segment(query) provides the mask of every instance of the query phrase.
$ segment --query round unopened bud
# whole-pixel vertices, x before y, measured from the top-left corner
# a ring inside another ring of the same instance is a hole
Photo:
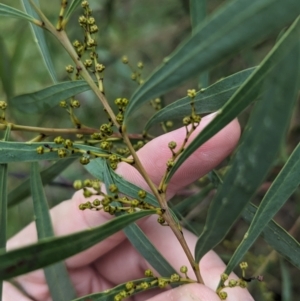
[[[170,278],[171,280],[171,282],[176,282],[180,280],[180,276],[177,274],[172,274]]]
[[[111,184],[109,187],[109,191],[113,193],[117,193],[118,192],[118,188],[115,184]]]
[[[130,290],[134,288],[135,286],[133,282],[128,282],[125,284],[125,288],[128,290]]]
[[[69,73],[73,73],[74,69],[75,68],[71,65],[67,65],[65,68],[65,70]]]
[[[83,165],[88,165],[86,164],[90,163],[90,159],[86,156],[82,156],[80,159],[80,163]]]
[[[80,25],[88,23],[87,22],[87,21],[86,17],[82,15],[83,16],[79,16],[78,21],[80,24]]]
[[[132,73],[131,75],[131,79],[135,81],[137,78],[137,74],[136,73]]]
[[[83,187],[82,182],[81,180],[75,180],[73,184],[73,187],[77,190],[81,189]]]
[[[95,18],[94,17],[90,17],[87,19],[87,23],[90,25],[96,24],[95,23]]]
[[[86,187],[92,187],[92,181],[90,179],[86,179],[85,181],[84,179],[83,186]]]
[[[95,67],[95,70],[98,72],[103,72],[105,70],[105,66],[102,64],[97,63]]]
[[[145,290],[149,288],[149,284],[146,282],[142,282],[140,285],[141,289]]]
[[[98,32],[98,26],[94,24],[94,26],[93,24],[90,28],[90,33],[93,34],[97,32]]]
[[[166,164],[168,168],[169,168],[173,167],[175,163],[173,159],[168,159],[167,163]]]
[[[183,122],[184,125],[189,125],[191,122],[191,118],[189,116],[185,116],[187,117],[184,117],[182,122]]]
[[[247,282],[241,279],[240,280],[238,284],[241,288],[246,288],[247,286]]]
[[[64,142],[64,138],[60,137],[62,136],[57,136],[54,140],[55,143],[58,144],[62,144]]]
[[[237,286],[238,283],[237,280],[232,279],[230,280],[229,281],[228,286],[230,287],[234,287]]]
[[[180,268],[180,272],[183,273],[187,273],[188,271],[188,270],[187,266],[181,266]]]
[[[227,294],[227,293],[223,291],[219,291],[221,292],[218,292],[218,295],[221,300],[226,300],[228,295]]]
[[[59,157],[62,158],[66,157],[67,155],[67,150],[63,148],[59,148],[57,151]]]
[[[152,270],[148,269],[144,271],[146,272],[144,273],[146,277],[153,277],[153,273]]]
[[[65,146],[68,147],[72,147],[73,146],[73,142],[69,139],[66,139],[64,143]]]
[[[138,62],[137,66],[139,69],[143,69],[144,66],[142,62]]]
[[[91,197],[93,194],[89,189],[84,188],[83,193],[84,197],[87,198]],[[89,203],[88,201],[87,204]],[[88,209],[90,209],[89,207]]]
[[[42,146],[40,146],[36,148],[37,153],[39,154],[43,154],[44,152],[44,147]]]
[[[77,40],[76,39],[73,43],[73,45],[76,49],[77,48],[81,46],[82,46],[81,42]]]
[[[221,279],[223,282],[227,280],[228,279],[228,275],[224,273],[222,274],[221,275]]]
[[[114,170],[116,170],[118,165],[118,163],[114,162],[110,164],[110,167]]]
[[[85,8],[89,6],[89,5],[88,1],[85,0],[81,2],[82,9],[83,8]]]
[[[243,269],[247,269],[248,267],[248,263],[246,262],[242,262],[240,263],[240,267],[243,271]]]
[[[59,106],[63,108],[67,108],[68,106],[67,102],[65,100],[61,100],[63,101],[60,101]]]
[[[158,223],[162,225],[165,223],[165,219],[161,216],[159,216],[157,220]]]
[[[97,43],[95,39],[91,38],[86,42],[88,43],[86,43],[88,47],[92,47],[97,46]]]
[[[123,124],[122,123],[124,119],[124,117],[123,113],[119,112],[116,116],[116,120],[119,124]]]
[[[171,128],[173,126],[173,122],[171,121],[167,121],[166,123],[166,127]]]
[[[159,278],[158,281],[158,287],[161,288],[165,288],[168,284],[169,283],[165,280],[161,278]]]
[[[144,199],[145,198],[147,194],[146,191],[142,190],[139,190],[138,193],[139,198]]]
[[[194,89],[191,89],[187,90],[187,96],[191,98],[194,98],[196,95],[196,90]]]
[[[85,67],[91,67],[93,63],[94,62],[90,59],[86,59],[84,62]]]
[[[178,144],[174,141],[170,141],[172,142],[169,142],[168,147],[171,149],[175,149],[177,145]]]
[[[76,100],[75,99],[71,100],[71,104],[70,102],[71,107],[75,108],[79,108],[80,107],[80,103],[79,100]]]
[[[128,64],[129,61],[127,56],[123,56],[122,59],[122,63],[127,64]]]

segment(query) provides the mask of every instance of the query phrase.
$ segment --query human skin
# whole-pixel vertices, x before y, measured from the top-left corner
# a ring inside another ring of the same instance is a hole
[[[112,287],[118,284],[142,277],[145,270],[151,267],[146,261],[130,244],[122,232],[118,232],[104,241],[85,251],[66,260],[66,264],[72,281],[79,296],[101,291]],[[168,188],[168,199],[180,190],[205,174],[215,167],[232,152],[236,145],[240,136],[240,128],[238,122],[234,120],[190,156],[174,175]],[[166,300],[179,301],[199,300],[204,301],[220,301],[215,291],[217,285],[220,279],[220,274],[224,271],[225,265],[215,252],[210,251],[200,260],[200,269],[205,284],[190,284],[169,290],[151,290],[135,296],[127,300],[143,301],[141,300],[158,301]],[[54,231],[57,236],[64,235],[101,225],[111,219],[110,215],[101,211],[80,211],[77,205],[87,201],[79,190],[70,200],[63,202],[50,210]],[[166,167],[166,162],[171,155],[167,142],[176,141],[179,146],[185,137],[185,127],[152,139],[148,144],[138,151],[138,155],[149,176],[154,183],[158,185]],[[189,263],[181,247],[169,228],[157,224],[155,215],[139,221],[139,225],[154,245],[173,266],[178,271],[183,264],[190,267]],[[5,282],[3,288],[3,301],[47,301],[51,300],[43,272],[39,270],[19,277],[15,279],[28,295],[27,297],[9,283]],[[37,240],[35,225],[32,223],[8,241],[7,249],[9,250],[32,243]],[[145,182],[135,168],[125,163],[120,163],[117,172],[127,180],[146,190],[149,190]],[[238,288],[228,289],[228,301],[254,301],[246,289]],[[184,236],[192,252],[198,238],[184,229]],[[214,115],[205,116],[189,141],[211,121]],[[190,268],[189,277],[193,277],[192,268]],[[230,277],[236,277],[233,273]]]

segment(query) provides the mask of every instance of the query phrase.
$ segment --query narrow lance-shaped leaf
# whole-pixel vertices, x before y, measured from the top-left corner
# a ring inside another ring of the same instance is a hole
[[[50,216],[47,200],[44,191],[42,182],[39,171],[39,166],[37,162],[33,162],[31,165],[30,179],[30,183],[34,209],[36,227],[37,229],[38,239],[41,240],[44,238],[53,237],[54,233]],[[49,290],[51,294],[53,301],[58,301],[71,300],[76,297],[76,293],[74,289],[65,266],[63,262],[59,262],[48,267],[44,268],[45,277],[48,285]]]
[[[45,239],[35,244],[31,245],[5,253],[0,253],[0,280],[9,279],[47,266],[79,253],[91,247],[117,232],[123,229],[123,228],[141,218],[151,214],[155,214],[155,210],[146,210],[117,217],[110,221],[98,227],[79,232],[66,236]]]
[[[42,56],[44,62],[46,66],[50,76],[53,82],[56,83],[58,82],[57,77],[53,63],[51,58],[46,39],[45,38],[44,31],[43,29],[32,24],[31,25],[34,40],[37,44]],[[40,17],[37,14],[32,8],[28,0],[22,0],[23,6],[26,12],[27,13],[37,19]],[[39,1],[37,0],[31,0],[35,2],[38,7],[39,7]]]
[[[197,114],[201,114],[208,113],[216,111],[222,107],[228,100],[247,79],[254,71],[256,67],[253,67],[236,73],[218,81],[212,85],[205,89],[198,91],[194,100],[194,104],[195,110]],[[161,109],[155,114],[151,118],[147,123],[145,127],[146,132],[153,125],[163,121],[174,120],[179,120],[186,116],[191,115],[191,106],[189,97],[185,97],[178,100]]]
[[[61,160],[55,163],[41,172],[41,178],[43,185],[49,184],[52,180],[60,174],[73,162],[74,162],[75,158],[68,158],[70,159]],[[26,179],[18,186],[14,189],[8,193],[8,207],[11,207],[15,205],[20,203],[23,200],[30,195],[30,188],[29,179]]]
[[[294,300],[292,296],[293,292],[292,285],[292,280],[290,272],[286,264],[282,258],[280,258],[280,263],[281,279],[282,279],[281,283],[282,288],[281,289],[283,300],[287,301],[291,301]]]
[[[291,194],[293,193],[300,183],[300,143],[292,154],[279,174],[273,182],[271,186],[261,202],[248,230],[247,230],[242,241],[237,248],[226,267],[225,273],[229,275],[236,265],[240,263],[246,253],[272,218],[288,199]],[[299,48],[299,55],[300,53],[300,46]],[[300,258],[299,263],[300,265]]]
[[[147,261],[161,276],[169,276],[177,272],[174,269],[164,257],[156,248],[151,242],[140,228],[135,224],[131,224],[124,228],[123,230],[128,239],[132,245]],[[113,174],[117,175],[109,168],[107,163],[105,161],[103,171],[105,186],[108,187],[112,184],[116,184],[112,175]],[[137,197],[140,188],[136,186],[134,187],[138,188],[132,193],[128,196]],[[127,182],[123,178],[119,177],[119,181],[117,185],[120,193],[124,193],[119,186],[119,182]],[[129,187],[125,185],[121,187]],[[143,201],[147,201],[146,197]]]
[[[6,250],[7,224],[7,168],[8,168],[7,164],[0,164],[0,251],[4,251]],[[7,127],[7,129],[4,136],[4,140],[8,140],[10,132],[10,127]],[[2,282],[0,279],[0,301],[2,300]]]
[[[87,151],[94,152],[100,155],[103,154],[108,154],[100,149],[101,148],[86,145],[78,144],[73,144],[74,154],[71,149],[66,149],[64,147],[63,145],[52,143],[54,142],[49,143],[37,142],[39,143],[10,142],[6,142],[0,141],[0,163],[19,162],[28,162],[44,160],[57,160],[83,156],[82,153],[78,151],[81,150],[82,152]],[[67,156],[62,158],[57,154],[57,149],[65,149],[67,154]],[[44,147],[44,153],[40,155],[37,151],[38,147]]]
[[[133,95],[125,113],[125,122],[132,112],[132,111],[138,109],[143,103],[163,94],[173,88],[176,87],[184,81],[202,72],[211,68],[225,59],[233,55],[241,49],[254,44],[262,40],[272,33],[280,30],[283,26],[297,17],[300,12],[300,5],[299,0],[287,0],[283,2],[276,0],[237,0],[233,1],[226,1],[225,5],[216,11],[210,16],[199,26],[194,34],[175,50],[173,54],[144,82]]]
[[[282,38],[273,48],[265,58],[261,64],[249,77],[218,112],[213,121],[209,123],[201,133],[186,147],[184,151],[175,163],[167,177],[166,181],[168,182],[176,171],[187,158],[197,149],[235,118],[250,104],[255,100],[260,93],[263,81],[272,68],[275,66],[274,62],[279,62],[294,47],[297,42],[299,26],[299,17]]]
[[[7,17],[17,18],[20,19],[24,19],[38,25],[42,25],[40,21],[25,13],[10,6],[5,5],[0,3],[0,16]]]
[[[192,28],[192,34],[195,34],[197,31],[197,26],[202,23],[206,16],[207,6],[207,0],[190,0],[190,16]],[[199,85],[200,87],[204,87],[208,86],[209,82],[209,72],[207,71],[203,71],[205,72],[202,72],[199,78]]]
[[[83,0],[73,0],[71,4],[68,6],[64,19],[64,23],[66,23],[69,19],[71,15],[74,11],[79,5],[82,1]]]
[[[262,235],[265,241],[277,252],[283,257],[299,269],[300,269],[300,263],[299,259],[300,245],[298,241],[285,230],[281,227],[272,219],[268,224],[263,230]],[[246,222],[251,223],[257,210],[256,206],[252,204],[248,204],[245,210],[243,211],[242,216]]]
[[[224,184],[221,186],[211,204],[204,229],[196,244],[195,257],[198,262],[208,251],[216,246],[226,235],[266,176],[276,157],[286,132],[297,96],[299,85],[299,43],[297,39],[292,48],[288,43],[284,44],[290,51],[282,53],[283,57],[279,62],[274,62],[276,65],[264,82],[264,89],[262,98],[256,105],[252,113],[239,147],[233,159],[231,168],[228,172],[224,180]],[[300,27],[300,17],[292,28],[295,29],[294,33],[299,37]],[[290,78],[296,79],[292,82]],[[289,31],[289,34],[294,31]],[[288,73],[290,77],[286,76]],[[270,106],[270,99],[272,102]]]
[[[90,88],[85,81],[72,81],[66,82],[56,84],[36,92],[20,95],[15,97],[11,99],[11,103],[13,107],[24,113],[30,113],[28,114],[37,113],[41,113],[46,111],[50,109],[59,104],[60,100],[64,100],[82,92],[89,90]]]

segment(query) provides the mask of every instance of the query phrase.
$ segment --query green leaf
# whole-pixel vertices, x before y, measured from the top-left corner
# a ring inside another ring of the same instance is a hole
[[[12,7],[0,3],[0,16],[7,17],[17,18],[20,19],[24,19],[31,22],[35,24],[39,24],[40,22],[40,21],[25,13]]]
[[[254,67],[239,72],[218,81],[212,85],[205,89],[198,91],[194,100],[194,104],[195,108],[197,114],[201,114],[208,113],[216,111],[222,107],[228,100],[247,79],[251,75],[255,69]],[[147,123],[145,127],[146,132],[152,125],[165,121],[172,120],[179,120],[186,116],[189,116],[191,113],[191,105],[189,97],[185,97],[174,102],[160,110],[155,114],[152,117]]]
[[[74,162],[75,158],[68,158],[70,159],[61,160],[55,163],[41,172],[41,177],[43,185],[45,185],[49,183],[65,170],[72,162]],[[30,190],[29,179],[24,180],[21,184],[11,191],[9,192],[8,197],[8,207],[11,207],[18,204],[23,200],[30,195]]]
[[[147,101],[161,95],[199,73],[209,69],[244,48],[259,42],[271,34],[279,30],[286,24],[294,20],[300,12],[300,5],[299,0],[287,0],[283,2],[276,0],[237,0],[233,1],[226,1],[225,5],[210,16],[198,27],[196,32],[173,52],[171,56],[144,82],[133,95],[125,112],[125,121],[131,114],[135,110]]]
[[[67,10],[64,18],[64,22],[67,22],[69,19],[74,10],[77,8],[82,1],[83,0],[73,0],[71,4],[69,6]]]
[[[46,143],[40,142],[36,143],[16,142],[6,142],[0,141],[0,163],[19,162],[28,162],[44,160],[56,160],[65,159],[82,156],[82,154],[75,151],[73,154],[71,150],[67,150],[68,154],[66,158],[60,158],[57,153],[56,149],[65,147],[54,143]],[[74,144],[73,147],[74,149],[95,152],[99,154],[107,154],[99,148],[91,146],[79,144]],[[38,146],[43,146],[45,150],[44,154],[38,154],[36,150]],[[50,152],[49,146],[52,150]]]
[[[34,208],[35,220],[37,231],[39,241],[48,237],[53,237],[54,233],[53,229],[47,201],[46,197],[44,192],[43,185],[39,171],[39,166],[37,162],[31,163],[30,182],[31,190]],[[44,269],[45,276],[53,301],[60,301],[71,300],[76,297],[76,293],[69,277],[68,272],[64,264],[65,263],[60,262],[45,268]]]
[[[116,184],[118,188],[121,193],[130,197],[137,198],[138,196],[138,191],[142,189],[141,188],[127,181],[122,177],[116,173],[112,170],[109,170],[110,175],[111,177],[111,181],[112,181]],[[105,160],[98,158],[94,160],[93,160],[87,165],[85,167],[86,170],[94,176],[94,177],[103,181],[107,170],[107,165]],[[158,203],[156,199],[151,193],[147,193],[147,194],[144,200],[148,203],[154,206],[158,206]]]
[[[280,264],[281,276],[282,282],[281,280],[282,286],[281,292],[282,298],[282,300],[286,301],[290,301],[294,300],[292,296],[292,282],[291,275],[285,262],[281,259],[280,260]]]
[[[123,230],[128,239],[132,245],[143,257],[161,276],[166,277],[178,272],[176,271],[165,258],[156,248],[150,241],[137,224],[131,224]]]
[[[12,61],[7,48],[2,37],[0,37],[0,51],[1,55],[0,60],[0,77],[2,84],[3,91],[5,92],[6,96],[7,99],[11,99],[14,89],[13,67]]]
[[[44,33],[44,29],[43,29],[32,24],[31,23],[31,27],[33,35],[34,40],[37,44],[42,56],[44,62],[46,66],[50,76],[53,82],[56,83],[58,82],[56,72],[53,64],[45,37]],[[26,12],[27,13],[37,19],[40,17],[37,14],[32,8],[28,0],[22,0],[22,3],[24,8]],[[39,1],[37,0],[33,0],[36,4],[39,8]]]
[[[176,171],[187,158],[197,149],[223,128],[243,111],[250,104],[255,100],[260,93],[263,82],[267,75],[282,58],[289,53],[298,41],[299,17],[273,48],[261,63],[260,67],[255,70],[233,95],[223,107],[218,112],[213,121],[208,124],[205,128],[189,145],[184,151],[175,163],[167,177],[166,181],[168,182]]]
[[[8,165],[6,164],[0,164],[0,251],[4,251],[6,250],[7,228],[7,175],[8,175],[7,171]],[[8,126],[5,133],[3,141],[4,140],[5,141],[9,139],[10,132],[11,130],[10,126]],[[3,284],[1,280],[0,281],[0,301],[2,300],[2,288],[3,290],[2,284]]]
[[[229,275],[236,265],[240,263],[246,253],[261,233],[262,231],[273,217],[284,204],[300,184],[300,143],[294,151],[279,174],[273,182],[271,186],[261,202],[248,230],[247,231],[243,239],[235,251],[228,264],[224,273]]]
[[[156,248],[150,241],[141,229],[135,224],[132,224],[123,229],[123,231],[132,245],[148,262],[161,276],[169,276],[177,272],[174,269],[164,257]],[[125,183],[127,182],[111,170],[106,162],[104,161],[102,170],[104,178],[104,182],[107,189],[111,184],[116,184],[120,193],[124,193],[121,187],[124,187],[128,194],[129,190],[127,188],[129,187],[130,183],[121,186],[119,183]],[[137,190],[133,190],[134,188],[132,185],[130,188],[132,193],[127,196],[133,197],[137,197],[138,192],[140,188],[134,185]],[[113,177],[118,178],[119,182],[116,182]],[[148,192],[144,201],[147,201],[147,198],[149,194]],[[108,189],[105,190],[109,191]]]
[[[91,247],[124,228],[128,225],[143,217],[156,213],[154,210],[147,210],[117,217],[110,221],[98,227],[79,232],[66,236],[44,239],[35,244],[21,248],[5,253],[0,253],[0,280],[9,279],[47,266],[79,253]]]
[[[192,34],[196,33],[197,31],[197,26],[202,23],[206,16],[207,6],[207,0],[190,0],[190,14],[192,29]],[[207,71],[203,71],[205,72],[202,72],[199,78],[199,87],[204,87],[208,86],[209,82],[209,72]]]
[[[296,39],[294,43],[294,47],[290,47],[289,43],[284,44],[290,50],[288,53],[283,52],[284,57],[273,69],[265,80],[262,98],[255,106],[239,146],[232,162],[232,167],[227,173],[223,184],[219,189],[210,206],[204,230],[196,243],[195,255],[197,263],[210,249],[215,247],[226,235],[243,210],[263,181],[271,167],[279,151],[282,142],[286,133],[297,96],[300,80],[300,44],[298,39],[300,31],[300,17],[289,31],[288,35]],[[270,106],[270,100],[272,100],[272,106]],[[292,82],[290,78],[294,79]]]
[[[123,283],[113,288],[106,290],[102,292],[90,294],[73,300],[71,301],[115,301],[114,297],[119,293],[122,291],[127,291],[126,287],[126,283]],[[129,281],[133,283],[135,287],[141,283],[145,282],[149,284],[155,280],[156,278],[153,277],[149,278],[145,278]],[[133,293],[133,295],[138,294],[138,293],[144,291],[140,289],[135,289]],[[150,287],[154,287],[152,288],[158,287],[157,284]]]
[[[58,105],[61,100],[64,100],[82,92],[89,90],[90,88],[86,82],[81,80],[79,81],[70,81],[56,84],[36,92],[20,95],[15,97],[11,99],[11,104],[21,112],[31,114],[44,112]]]
[[[121,292],[124,291],[128,291],[128,289],[126,289],[126,283],[123,283],[113,288],[103,291],[104,292],[95,293],[82,297],[72,300],[73,301],[116,301],[115,296]],[[145,291],[145,289],[141,289],[139,285],[142,283],[146,283],[150,284],[148,289],[158,288],[158,284],[157,279],[156,277],[152,277],[150,278],[145,278],[129,281],[133,283],[135,288],[131,295],[129,296],[133,296],[141,292]],[[172,282],[172,285],[176,285],[185,284],[188,282],[186,281],[179,281],[177,282]]]
[[[268,223],[268,224],[263,230],[262,235],[265,241],[277,252],[283,257],[299,269],[300,269],[300,262],[299,258],[300,246],[299,242],[273,220]],[[257,207],[252,204],[248,204],[245,211],[243,211],[242,216],[246,222],[251,223],[257,211]]]

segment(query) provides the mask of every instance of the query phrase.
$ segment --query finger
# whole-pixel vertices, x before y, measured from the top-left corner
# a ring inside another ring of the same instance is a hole
[[[174,194],[177,190],[202,176],[221,162],[232,150],[238,141],[240,133],[240,128],[237,121],[235,120],[217,134],[196,151],[192,156],[188,158],[175,175],[171,183],[171,194]],[[74,232],[83,230],[90,227],[94,227],[104,223],[111,218],[108,214],[102,212],[84,211],[78,210],[78,205],[86,201],[80,192],[76,192],[72,200],[63,202],[51,210],[51,215],[54,228],[56,235],[65,235]],[[151,141],[137,153],[151,179],[157,184],[160,180],[166,168],[165,163],[171,155],[168,145],[168,141],[176,141],[179,145],[185,137],[185,127],[161,136]],[[86,251],[71,258],[67,262],[70,267],[78,267],[89,263],[107,252],[114,247],[124,239],[123,233],[119,232],[101,243]],[[32,223],[8,242],[8,249],[10,249],[36,241],[36,229]],[[125,163],[121,163],[117,170],[120,175],[139,186],[146,188],[145,182],[133,167]],[[200,125],[194,133],[201,131],[211,120],[211,116],[207,116],[202,120]]]
[[[107,253],[106,255],[98,259],[94,264],[95,268],[101,276],[114,285],[136,279],[142,278],[146,269],[153,269],[145,259],[131,246],[130,242],[126,240],[116,248]],[[195,279],[192,268],[183,250],[178,241],[172,233],[170,227],[164,227],[157,223],[153,216],[144,222],[142,226],[144,232],[146,232],[148,237],[158,250],[168,261],[172,265],[176,271],[180,271],[180,267],[184,265],[188,267],[188,275],[191,279]],[[216,289],[220,280],[220,275],[225,271],[225,265],[218,255],[214,252],[210,251],[200,260],[200,270],[205,284],[211,291],[207,294],[211,295]],[[229,297],[227,300],[237,301],[235,300],[253,301],[248,290],[237,287],[227,290]],[[190,250],[194,250],[196,245],[197,237],[188,231],[184,229],[184,235]],[[239,279],[233,272],[228,279]],[[145,300],[144,296],[140,298],[138,294],[134,300]],[[215,300],[207,298],[203,300]]]

